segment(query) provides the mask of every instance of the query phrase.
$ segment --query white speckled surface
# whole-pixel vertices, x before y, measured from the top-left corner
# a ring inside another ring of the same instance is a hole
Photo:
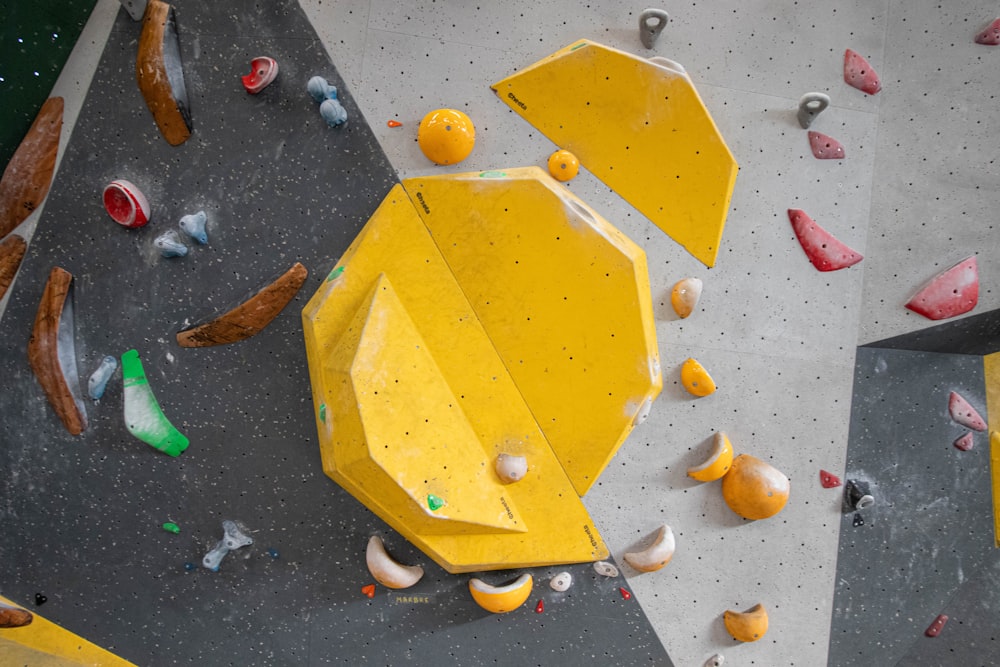
[[[827,662],[840,521],[840,493],[819,486],[818,471],[844,472],[856,346],[933,324],[901,306],[925,280],[972,253],[978,254],[981,280],[979,313],[1000,306],[996,287],[1000,198],[997,128],[1000,123],[1000,48],[973,44],[973,35],[1000,12],[996,2],[905,0],[692,2],[666,8],[672,18],[653,51],[642,48],[637,30],[640,6],[607,1],[470,3],[457,0],[302,0],[302,5],[400,177],[543,164],[554,146],[494,97],[490,84],[581,37],[642,55],[664,55],[685,65],[741,167],[718,262],[707,270],[585,170],[568,187],[643,246],[648,256],[665,385],[649,419],[635,430],[585,501],[618,560],[666,521],[678,539],[675,560],[661,572],[640,575],[626,568],[630,584],[675,663],[698,666],[715,653],[725,653],[729,665],[819,665]],[[768,461],[792,478],[792,500],[777,518],[751,523],[738,518],[724,506],[717,484],[698,485],[683,474],[708,451],[714,430],[726,430],[737,449]],[[416,145],[416,126],[426,111],[448,105],[469,113],[477,127],[477,146],[467,162],[446,168],[431,166]],[[65,141],[119,6],[111,0],[101,0],[54,92],[67,98]],[[821,274],[808,263],[788,225],[787,208],[800,208],[866,258],[857,267]],[[833,102],[811,125],[845,144],[846,160],[816,161],[795,118],[797,99],[809,90],[826,92]],[[747,609],[760,601],[770,610],[771,630],[755,644],[735,645],[721,623],[724,609]],[[881,75],[884,90],[872,98],[846,85],[841,77],[844,48],[860,51]],[[692,401],[679,385],[678,367],[690,355],[703,362],[720,386],[716,395]],[[703,297],[692,317],[679,321],[668,305],[672,283],[691,274],[705,281]],[[389,118],[403,122],[401,128],[387,128]]]

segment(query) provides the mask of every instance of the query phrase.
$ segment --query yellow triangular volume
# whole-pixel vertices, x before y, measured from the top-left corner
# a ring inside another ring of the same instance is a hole
[[[497,96],[560,147],[572,151],[584,166],[707,266],[714,266],[739,167],[683,67],[662,57],[646,59],[582,39],[492,86]]]

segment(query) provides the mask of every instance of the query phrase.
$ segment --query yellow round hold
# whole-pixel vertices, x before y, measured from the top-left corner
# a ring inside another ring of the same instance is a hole
[[[783,473],[769,464],[748,454],[742,454],[733,460],[731,468],[722,479],[722,495],[727,505],[737,514],[747,519],[754,520],[769,518],[780,512],[788,501],[790,490],[790,481]]]
[[[681,380],[683,385],[688,392],[699,397],[705,397],[715,392],[717,387],[714,381],[707,371],[699,362],[692,358],[688,358],[683,364],[681,370]]]
[[[730,610],[724,611],[724,622],[727,630],[737,641],[748,642],[757,641],[765,635],[768,629],[769,623],[767,612],[761,603],[744,612],[737,612]]]
[[[469,582],[469,590],[474,600],[484,609],[493,613],[507,613],[521,606],[528,598],[533,588],[533,579],[530,574],[525,573],[512,583],[505,586],[497,587],[492,586],[477,578],[472,578]]]
[[[475,139],[475,128],[470,118],[464,113],[458,110],[445,108],[432,111],[423,118],[418,129],[418,145],[426,157],[438,165],[456,164],[468,157],[474,147]]]
[[[733,461],[734,452],[731,442],[725,433],[717,432],[714,437],[713,449],[707,459],[699,465],[688,468],[687,474],[695,480],[703,482],[710,482],[721,478],[729,471]]]
[[[557,180],[562,182],[569,181],[577,175],[579,170],[579,162],[576,156],[568,150],[560,149],[551,154],[547,164],[549,173]]]

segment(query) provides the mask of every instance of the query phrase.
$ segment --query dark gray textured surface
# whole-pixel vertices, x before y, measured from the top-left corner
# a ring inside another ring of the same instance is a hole
[[[842,516],[829,659],[830,665],[995,665],[998,653],[996,628],[1000,626],[1000,608],[995,604],[996,592],[976,590],[988,586],[994,589],[1000,558],[994,545],[988,433],[975,433],[975,447],[966,453],[953,448],[953,441],[967,430],[952,421],[948,412],[949,392],[957,391],[986,416],[983,364],[981,356],[864,347],[858,349],[845,481],[852,479],[869,482],[876,505],[861,512],[865,525],[855,526],[851,512]],[[941,612],[954,618],[936,639],[925,638],[924,631]],[[970,643],[964,622],[994,629]]]
[[[868,344],[866,347],[889,348],[958,354],[987,355],[1000,350],[1000,310],[993,310],[928,327],[912,332]]]
[[[139,28],[122,11],[113,30],[0,329],[0,593],[28,606],[38,592],[48,597],[42,615],[138,664],[258,665],[387,664],[410,658],[421,664],[575,664],[583,660],[612,664],[672,664],[638,604],[618,593],[625,579],[599,579],[586,564],[569,567],[577,581],[567,594],[554,593],[545,584],[560,567],[535,570],[536,589],[522,609],[497,617],[478,608],[467,593],[467,577],[447,575],[322,474],[298,312],[397,178],[295,2],[279,2],[177,3],[177,21],[194,129],[191,140],[173,149],[160,136],[134,82],[134,60]],[[89,428],[76,439],[64,431],[28,367],[25,348],[45,278],[54,264],[75,275],[76,351],[84,382],[105,355],[137,348],[163,412],[192,442],[177,460],[161,454],[127,434],[122,419],[120,370],[99,403],[88,402]],[[312,272],[301,293],[264,332],[239,344],[203,349],[179,349],[174,333],[234,305],[298,260]],[[424,564],[428,575],[402,601],[381,587],[372,601],[359,590],[372,581],[364,563],[365,543],[374,531],[385,535],[389,549],[404,562]],[[100,191],[115,177],[134,181],[151,200],[152,222],[143,229],[128,231],[112,222],[101,206]],[[208,212],[208,246],[192,246],[186,258],[162,259],[151,244],[156,235],[201,208]],[[220,572],[185,571],[222,537],[221,520],[229,518],[245,523],[256,543],[226,556]],[[350,120],[343,129],[326,128],[304,86],[316,73],[339,85]],[[274,56],[282,68],[277,80],[258,96],[247,96],[239,82],[253,56]],[[514,573],[488,573],[490,583],[505,583]],[[179,536],[159,528],[167,520],[181,525]],[[533,613],[538,599],[545,599],[545,613]]]

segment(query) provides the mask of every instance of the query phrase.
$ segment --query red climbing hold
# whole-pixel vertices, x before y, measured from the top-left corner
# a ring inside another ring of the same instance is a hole
[[[877,74],[864,57],[850,49],[846,49],[844,56],[844,79],[846,83],[870,95],[878,93],[881,89],[881,83]]]
[[[978,269],[976,257],[973,255],[934,277],[927,283],[906,303],[905,307],[932,320],[946,319],[968,312],[976,306],[978,301]]]
[[[544,611],[544,600],[540,599],[537,603],[535,608],[535,612],[539,614],[543,613]]]
[[[967,432],[953,442],[954,447],[962,451],[968,451],[972,449],[974,445],[974,440],[972,432]]]
[[[374,584],[368,584],[370,585],[363,586],[361,590],[362,590],[363,594],[370,598],[374,598],[376,588]]]
[[[975,42],[982,45],[1000,45],[1000,18],[997,18],[984,30],[975,37]]]
[[[387,126],[391,128],[395,128],[403,126],[402,125],[402,123],[398,121],[389,119],[387,122]]]
[[[251,69],[250,73],[241,77],[242,83],[246,90],[250,94],[256,94],[260,92],[267,86],[274,81],[278,73],[278,64],[273,58],[265,56],[261,56],[253,59],[250,64]]]
[[[820,481],[823,488],[833,488],[841,486],[842,483],[839,477],[821,469],[820,472]]]
[[[632,596],[630,592],[623,587],[620,587],[619,589],[623,599],[626,600],[630,600]]]
[[[804,211],[796,209],[789,209],[788,213],[791,224],[798,239],[809,260],[817,270],[824,272],[838,270],[852,266],[862,260],[863,256],[838,240],[809,217]]]
[[[925,631],[925,635],[932,638],[938,636],[949,618],[948,615],[940,614]]]
[[[961,425],[974,430],[981,432],[987,430],[987,424],[976,410],[971,405],[967,400],[956,392],[952,391],[949,397],[949,412],[952,419]]]
[[[814,156],[818,159],[845,159],[845,151],[843,145],[835,139],[827,135],[813,131],[809,131],[808,134],[809,143]]]

